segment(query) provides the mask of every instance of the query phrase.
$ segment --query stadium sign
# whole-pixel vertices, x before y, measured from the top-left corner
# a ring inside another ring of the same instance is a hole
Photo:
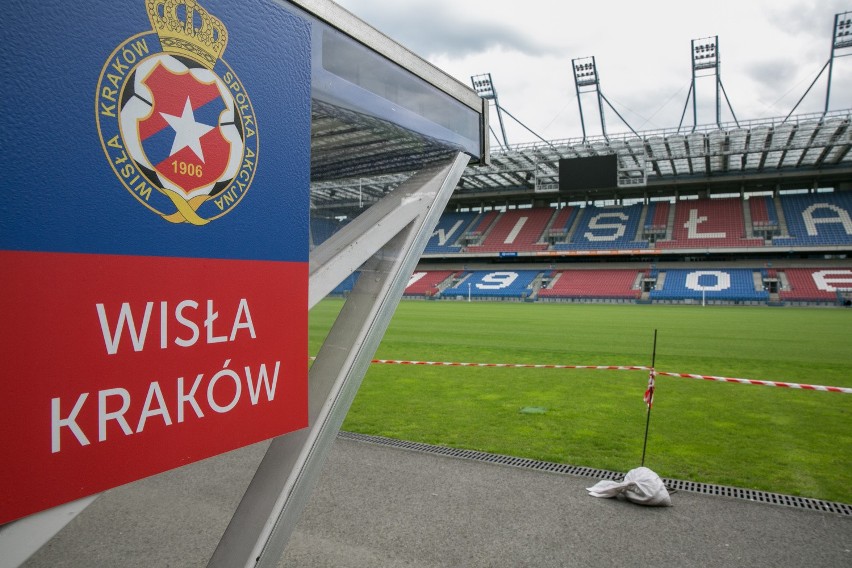
[[[118,3],[102,0],[81,5],[15,5],[8,26],[17,33],[0,47],[6,77],[22,79],[3,84],[4,169],[8,188],[0,223],[3,395],[0,399],[1,524],[97,492],[307,426],[307,330],[310,101],[310,29],[307,21],[274,3],[257,0],[227,4],[189,0],[135,0]]]

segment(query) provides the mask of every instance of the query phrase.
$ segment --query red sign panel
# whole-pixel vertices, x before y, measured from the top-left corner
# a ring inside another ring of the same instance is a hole
[[[3,90],[8,109],[0,118],[4,139],[2,159],[6,192],[0,212],[0,275],[0,524],[157,473],[296,430],[307,426],[307,310],[309,258],[311,35],[309,23],[280,3],[257,0],[229,3],[198,1],[90,0],[84,14],[75,3],[52,6],[15,4],[10,17],[19,33],[0,44],[0,60],[23,73],[13,89]],[[44,34],[45,26],[64,30],[62,34]]]
[[[0,523],[127,482],[307,426],[306,345],[307,311],[289,308],[289,297],[307,297],[307,266],[302,263],[123,257],[46,253],[0,252],[3,268],[15,277],[5,284],[0,304],[4,328],[15,332],[3,335],[4,386],[0,404],[3,466],[0,470]],[[287,283],[287,287],[269,286],[269,281]]]

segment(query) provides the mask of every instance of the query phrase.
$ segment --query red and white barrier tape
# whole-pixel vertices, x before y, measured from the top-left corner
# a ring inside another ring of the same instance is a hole
[[[399,360],[384,360],[374,359],[371,363],[386,364],[413,365],[439,366],[480,367],[519,368],[537,368],[560,369],[585,369],[608,370],[650,370],[646,367],[636,366],[591,366],[569,365],[543,364],[516,364],[494,363],[476,363],[454,362],[411,361]]]
[[[595,366],[573,365],[537,364],[476,363],[451,362],[417,361],[374,359],[372,363],[379,364],[470,367],[556,369],[580,369],[650,371],[650,367],[642,366]],[[734,383],[776,387],[852,394],[852,388],[771,381],[680,373],[676,373],[657,371],[655,375]]]
[[[808,390],[834,392],[848,394],[852,394],[852,388],[794,383],[784,382],[724,377],[693,374],[662,372],[659,371],[655,374],[674,377],[687,378],[744,384]]]

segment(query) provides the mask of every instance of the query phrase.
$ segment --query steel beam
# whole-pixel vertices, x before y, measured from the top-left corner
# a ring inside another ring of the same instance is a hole
[[[358,268],[361,274],[317,356],[309,374],[309,427],[274,439],[269,448],[209,563],[209,568],[258,567],[275,568],[316,483],[328,453],[421,254],[470,157],[458,152],[444,162],[420,171],[331,239],[315,250],[311,260],[310,301],[312,306],[345,277]]]

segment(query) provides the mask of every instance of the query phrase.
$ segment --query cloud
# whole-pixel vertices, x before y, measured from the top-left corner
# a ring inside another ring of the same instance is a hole
[[[848,0],[822,0],[818,2],[807,0],[800,0],[781,7],[773,5],[774,10],[767,13],[767,18],[770,23],[788,34],[804,36],[824,41],[827,48],[832,32],[833,16],[848,9]]]
[[[776,59],[774,58],[754,61],[745,66],[749,78],[767,91],[773,91],[777,92],[790,87],[792,81],[796,79],[797,69],[791,66],[787,60],[780,58]]]
[[[418,0],[392,3],[349,0],[341,2],[343,6],[357,12],[358,16],[415,53],[427,59],[444,55],[451,55],[458,58],[499,48],[506,52],[517,52],[534,56],[546,55],[553,52],[554,48],[534,39],[528,34],[518,30],[516,26],[489,19],[486,15],[475,17],[456,8],[459,3],[452,5],[435,0],[429,1]]]
[[[335,0],[362,19],[465,84],[475,74],[490,72],[499,91],[501,106],[539,134],[554,139],[580,136],[580,107],[571,71],[571,59],[595,56],[601,82],[601,91],[633,129],[673,128],[693,121],[692,102],[687,99],[691,83],[690,40],[718,36],[722,49],[721,77],[727,95],[739,121],[784,116],[804,97],[796,113],[821,112],[826,96],[827,70],[817,77],[830,55],[833,15],[852,8],[849,0],[721,0],[715,8],[697,14],[690,3],[676,0],[651,0],[642,4],[631,0],[590,3],[556,2],[549,0],[463,0],[407,0],[398,3],[385,0]],[[839,57],[834,61],[830,109],[852,109],[852,57]],[[699,76],[696,82],[698,124],[714,123],[716,96],[713,75]],[[599,113],[593,92],[581,95],[585,127],[600,129]],[[535,137],[510,119],[506,125],[510,142],[533,141]],[[607,129],[610,133],[627,129],[614,112],[605,107]],[[726,98],[721,101],[723,122],[731,119]]]

